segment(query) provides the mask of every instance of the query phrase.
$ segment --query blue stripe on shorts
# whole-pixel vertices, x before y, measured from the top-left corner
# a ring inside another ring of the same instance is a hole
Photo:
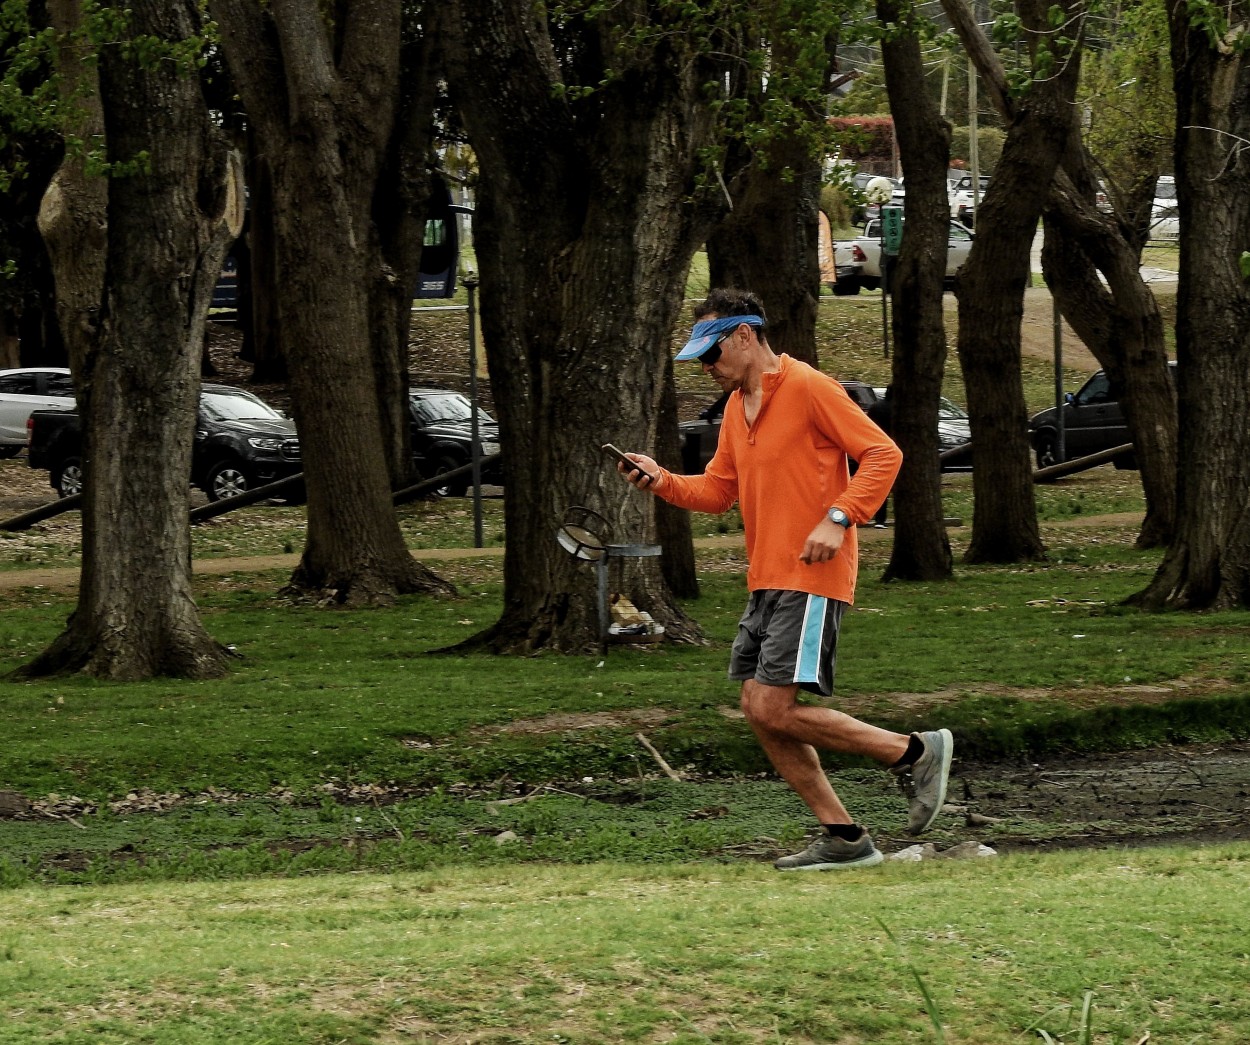
[[[823,596],[808,594],[801,631],[793,681],[797,683],[820,683],[822,666],[822,643],[828,599]]]

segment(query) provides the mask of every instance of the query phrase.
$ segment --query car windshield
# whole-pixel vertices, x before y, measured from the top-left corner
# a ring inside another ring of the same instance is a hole
[[[421,394],[412,396],[413,406],[419,420],[425,424],[443,421],[457,422],[470,420],[472,407],[469,400],[459,393],[447,392],[448,393]],[[478,408],[479,421],[487,423],[495,423],[486,411]]]
[[[259,398],[243,391],[231,392],[204,392],[201,398],[202,409],[210,417],[216,420],[246,420],[251,419],[284,420],[283,416]]]
[[[939,401],[938,414],[939,420],[967,420],[968,416],[961,408],[945,397],[940,397]]]

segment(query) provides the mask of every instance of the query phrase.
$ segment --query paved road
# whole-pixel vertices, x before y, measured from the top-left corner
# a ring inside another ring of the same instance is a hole
[[[1143,280],[1150,285],[1174,283],[1178,280],[1178,273],[1171,270],[1146,266],[1142,266],[1140,270]],[[1041,254],[1044,237],[1043,231],[1040,226],[1034,238],[1031,250],[1031,267],[1033,272],[1038,273],[1042,272]],[[1044,289],[1043,283],[1039,285]]]

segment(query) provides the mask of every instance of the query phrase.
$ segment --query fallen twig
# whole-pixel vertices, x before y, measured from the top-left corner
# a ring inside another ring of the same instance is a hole
[[[675,781],[681,781],[682,777],[675,771],[671,767],[652,744],[645,735],[640,732],[635,734],[636,738],[649,752],[665,774],[671,779]]]

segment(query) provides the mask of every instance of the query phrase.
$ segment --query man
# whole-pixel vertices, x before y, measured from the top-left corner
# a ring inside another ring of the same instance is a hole
[[[786,355],[776,355],[767,342],[763,306],[752,292],[715,289],[697,310],[692,337],[675,358],[695,361],[729,395],[716,452],[703,475],[674,475],[643,454],[627,454],[640,468],[617,467],[630,483],[691,511],[722,512],[739,502],[747,543],[749,601],[730,655],[729,677],[742,683],[740,706],[776,770],[805,802],[823,826],[823,833],[804,851],[775,861],[779,870],[819,870],[871,866],[884,859],[867,831],[852,819],[823,772],[817,749],[867,756],[893,769],[910,799],[907,832],[918,835],[932,824],[944,801],[954,741],[948,729],[903,736],[826,707],[798,703],[799,689],[827,696],[832,693],[837,636],[843,611],[853,600],[857,569],[856,524],[867,522],[890,489],[901,463],[901,452],[830,377]],[[853,480],[848,475],[848,458],[860,463]]]

